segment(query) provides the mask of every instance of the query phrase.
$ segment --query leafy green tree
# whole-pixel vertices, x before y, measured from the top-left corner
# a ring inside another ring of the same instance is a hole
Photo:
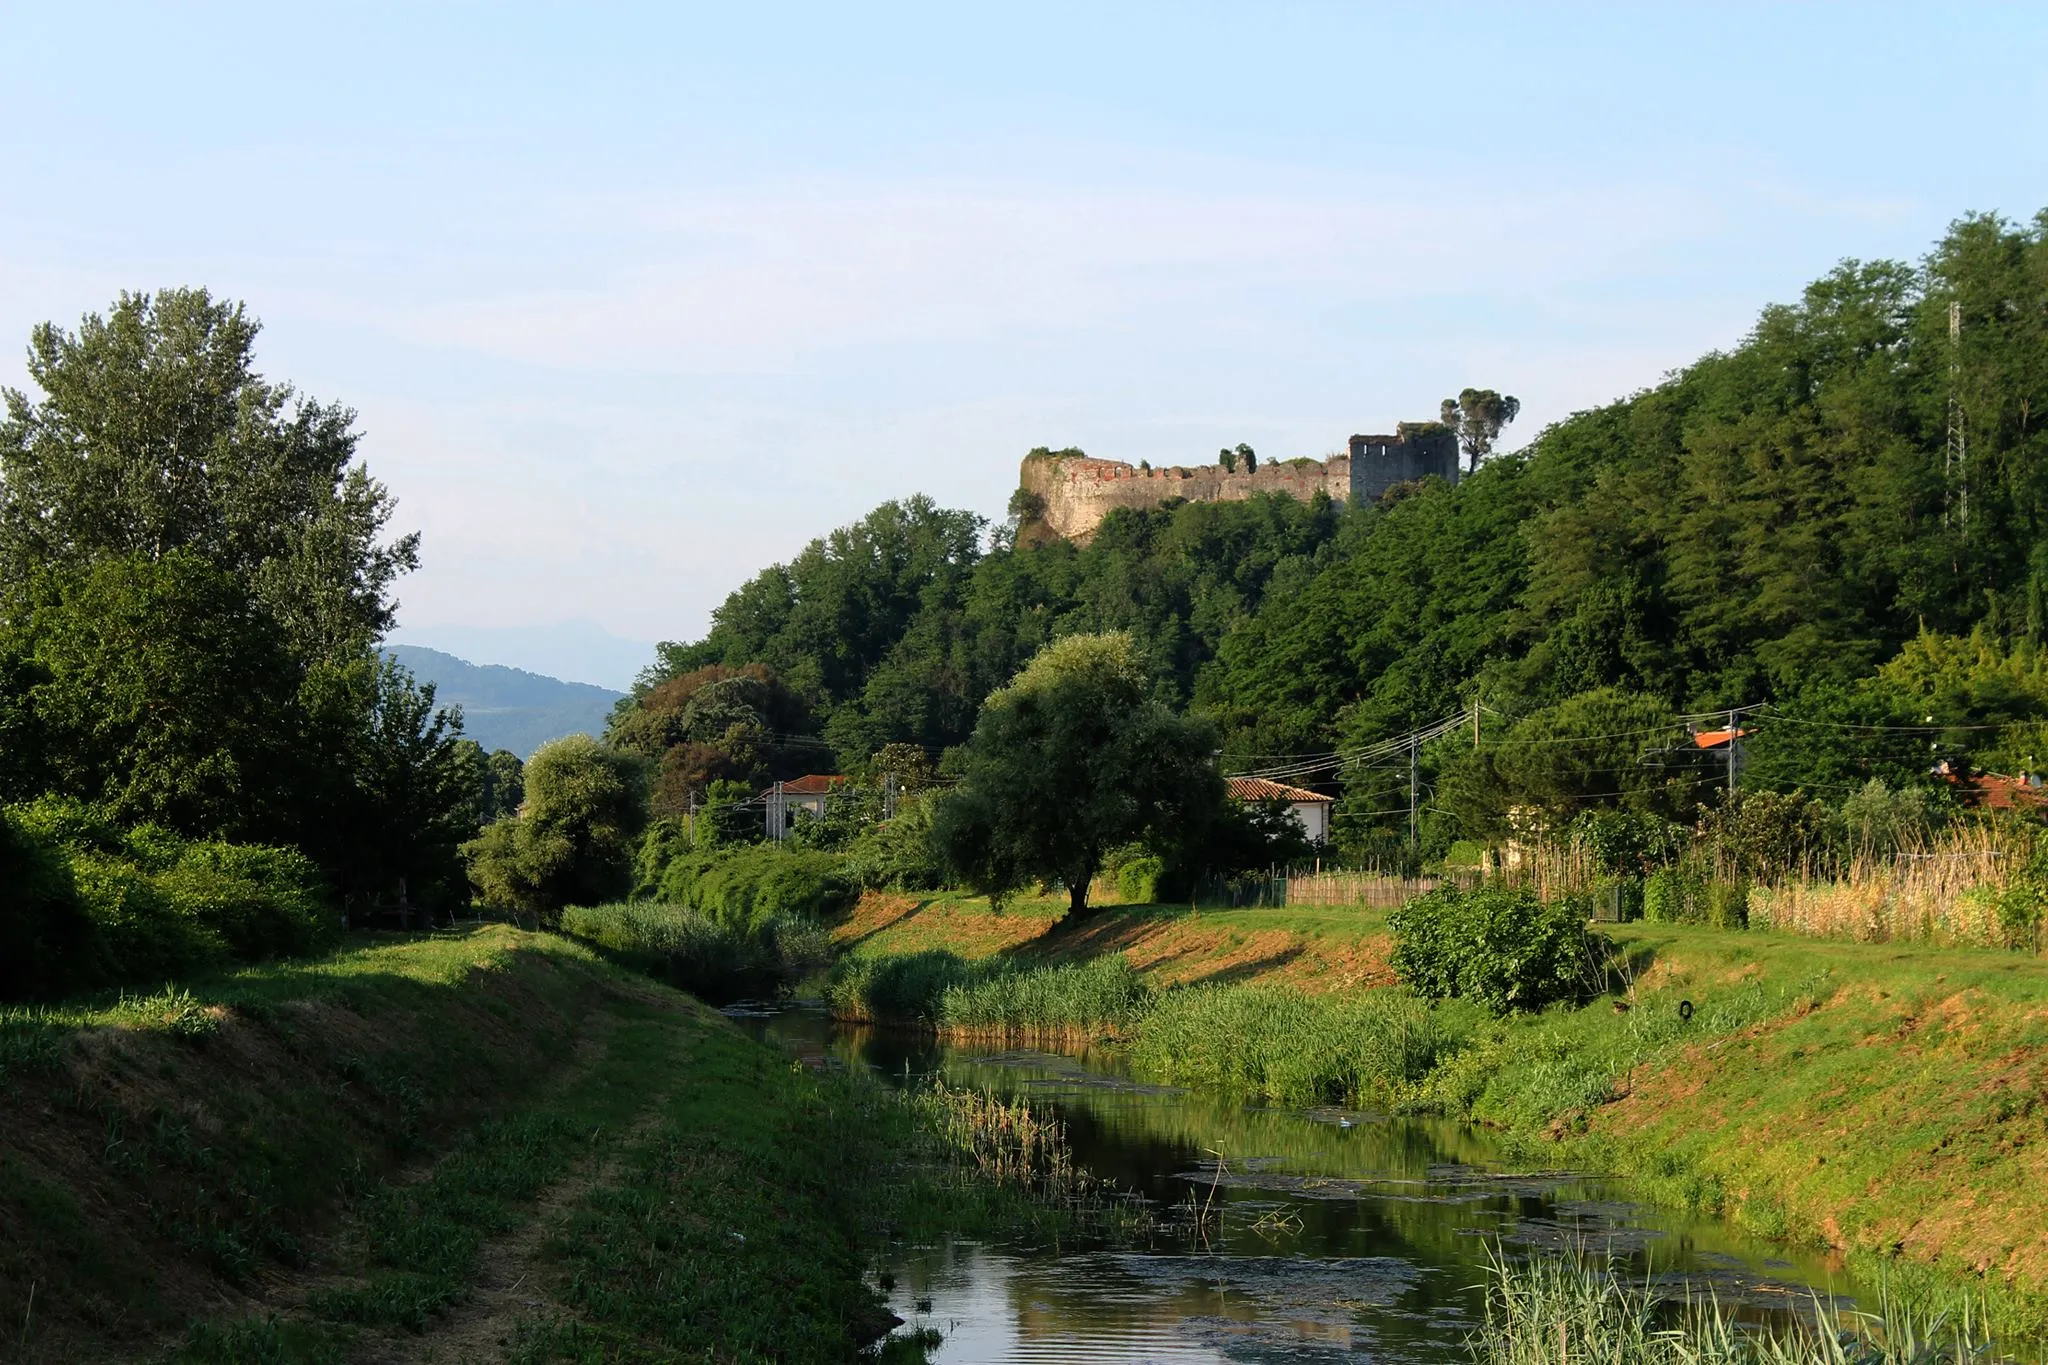
[[[328,771],[337,788],[326,803],[338,818],[322,828],[307,832],[300,841],[328,865],[342,870],[337,887],[346,902],[363,902],[393,889],[405,899],[439,909],[459,899],[465,881],[457,847],[475,834],[476,795],[459,746],[457,717],[435,706],[434,686],[417,682],[408,670],[387,657],[359,662],[351,672],[343,715],[368,719],[350,726],[351,742],[346,765]]]
[[[1010,685],[990,697],[967,750],[961,784],[935,811],[935,837],[949,860],[971,883],[998,897],[1037,879],[1065,882],[1073,918],[1087,915],[1090,884],[1110,849],[1146,838],[1173,837],[1185,822],[1207,820],[1222,803],[1222,783],[1211,758],[1212,733],[1206,725],[1179,717],[1148,696],[1146,673],[1129,635],[1068,636],[1042,650]]]
[[[257,324],[239,304],[216,301],[201,289],[122,295],[107,316],[88,315],[74,332],[43,324],[31,336],[28,370],[38,395],[7,389],[0,429],[0,739],[0,797],[23,799],[49,792],[96,804],[120,822],[155,822],[188,836],[298,845],[317,854],[329,878],[348,895],[379,893],[449,862],[449,811],[432,803],[462,799],[448,778],[453,717],[434,710],[430,693],[377,666],[375,644],[392,620],[391,584],[417,561],[415,536],[386,537],[393,500],[357,463],[353,413],[264,380],[253,367]]]
[[[1444,399],[1441,405],[1440,421],[1457,435],[1466,460],[1466,469],[1475,470],[1490,455],[1504,427],[1515,419],[1520,409],[1519,399],[1511,396],[1504,396],[1493,390],[1481,390],[1467,387],[1454,399]]]
[[[595,904],[623,898],[632,888],[638,840],[648,821],[645,760],[579,734],[543,745],[525,766],[525,802],[520,815],[501,818],[461,848],[477,891],[486,902],[530,912],[551,924],[567,904]]]
[[[484,814],[487,820],[517,814],[525,798],[524,764],[515,753],[501,748],[490,753],[487,760],[488,779]]]
[[[185,550],[174,550],[155,560],[136,555],[105,558],[67,573],[43,570],[16,598],[17,631],[28,647],[14,697],[29,715],[23,738],[40,759],[25,776],[35,788],[6,793],[19,801],[52,789],[104,807],[122,822],[158,822],[187,834],[262,838],[290,835],[303,808],[306,746],[313,738],[312,722],[298,699],[304,676],[285,632],[253,599],[247,583]]]
[[[0,425],[0,583],[24,583],[45,568],[82,569],[107,558],[155,561],[182,550],[245,582],[303,655],[329,658],[353,652],[388,629],[392,616],[389,586],[417,561],[417,536],[380,540],[393,508],[390,495],[355,462],[354,413],[299,397],[290,386],[267,383],[254,370],[253,346],[260,326],[241,305],[213,300],[205,290],[121,295],[108,316],[88,315],[74,333],[43,323],[31,335],[27,372],[44,396],[4,389],[7,417]]]

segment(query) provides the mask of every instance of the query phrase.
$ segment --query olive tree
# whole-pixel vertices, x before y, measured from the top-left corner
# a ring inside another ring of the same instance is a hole
[[[1223,801],[1223,784],[1212,761],[1213,737],[1204,724],[1179,716],[1149,697],[1145,670],[1130,635],[1073,635],[1045,647],[1006,687],[988,697],[966,751],[962,781],[934,810],[934,838],[949,864],[970,884],[998,898],[1034,881],[1060,881],[1067,887],[1072,917],[1087,914],[1089,887],[1108,850],[1140,840],[1174,840],[1190,822],[1206,822]]]

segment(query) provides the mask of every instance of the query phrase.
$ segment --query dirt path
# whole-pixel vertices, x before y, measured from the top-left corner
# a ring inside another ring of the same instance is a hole
[[[480,1256],[471,1299],[436,1320],[422,1335],[381,1333],[360,1341],[351,1359],[358,1365],[460,1365],[503,1360],[516,1322],[525,1314],[547,1306],[540,1252],[548,1237],[590,1193],[615,1183],[626,1161],[659,1126],[666,1095],[653,1095],[645,1112],[599,1160],[586,1160],[542,1196],[528,1223],[487,1245]]]
[[[650,1090],[630,1126],[577,1160],[559,1180],[545,1190],[516,1229],[483,1245],[471,1286],[473,1297],[432,1321],[424,1335],[388,1328],[370,1328],[358,1336],[348,1358],[356,1365],[398,1365],[402,1362],[487,1362],[503,1360],[517,1318],[547,1303],[540,1252],[548,1237],[590,1193],[615,1182],[628,1159],[659,1125],[668,1092]],[[307,1317],[309,1300],[320,1290],[349,1288],[363,1284],[366,1255],[358,1228],[346,1222],[324,1238],[311,1260],[325,1270],[271,1278],[259,1294],[232,1304],[235,1316],[275,1313],[288,1319]],[[618,1028],[616,1017],[602,1017],[577,1045],[570,1061],[530,1103],[541,1106],[584,1081],[608,1061]],[[443,1158],[439,1155],[388,1175],[386,1184],[402,1188],[432,1178]]]

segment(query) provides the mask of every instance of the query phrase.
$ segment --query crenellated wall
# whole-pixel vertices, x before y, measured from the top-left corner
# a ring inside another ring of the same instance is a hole
[[[1435,475],[1455,484],[1458,472],[1456,437],[1441,428],[1405,425],[1401,435],[1351,437],[1351,454],[1316,460],[1262,462],[1249,474],[1216,465],[1143,469],[1122,462],[1075,455],[1035,454],[1025,457],[1020,472],[1020,489],[1039,498],[1042,509],[1036,519],[1050,533],[1084,544],[1105,516],[1114,508],[1148,509],[1178,498],[1193,501],[1242,501],[1258,493],[1286,493],[1306,501],[1319,491],[1337,500],[1376,498],[1396,484]]]

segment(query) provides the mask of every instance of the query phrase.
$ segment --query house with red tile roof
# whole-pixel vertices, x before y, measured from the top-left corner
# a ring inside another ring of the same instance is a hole
[[[761,797],[765,808],[765,822],[768,838],[779,842],[791,831],[797,810],[807,811],[812,818],[823,818],[833,792],[848,780],[842,775],[813,774],[773,784]]]
[[[1329,839],[1333,799],[1315,792],[1263,778],[1233,777],[1226,779],[1229,797],[1240,802],[1284,801],[1312,843],[1323,843]]]

